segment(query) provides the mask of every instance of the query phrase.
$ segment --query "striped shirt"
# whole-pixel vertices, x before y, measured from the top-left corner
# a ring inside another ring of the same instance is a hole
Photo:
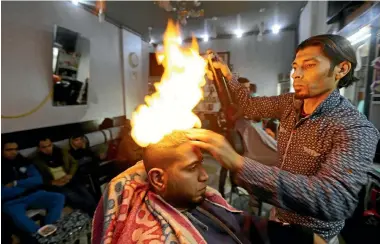
[[[244,166],[236,175],[238,182],[253,194],[259,196],[263,200],[277,207],[276,212],[276,218],[282,222],[293,224],[299,224],[310,228],[317,234],[328,240],[339,234],[344,225],[344,221],[352,215],[358,203],[358,193],[367,182],[367,173],[372,165],[377,143],[380,137],[377,129],[346,99],[340,95],[338,90],[333,91],[326,100],[321,103],[311,115],[302,118],[300,114],[303,102],[294,98],[293,93],[270,97],[249,97],[244,88],[240,86],[235,77],[229,82],[229,87],[235,97],[236,101],[242,108],[246,116],[253,118],[271,118],[280,120],[280,124],[278,140],[278,162],[276,167],[270,167],[244,157]]]

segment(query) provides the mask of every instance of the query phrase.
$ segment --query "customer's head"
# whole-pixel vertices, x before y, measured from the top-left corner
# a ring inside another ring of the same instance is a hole
[[[41,137],[38,142],[38,148],[39,152],[40,152],[46,155],[52,155],[53,151],[53,144],[50,138],[48,137]]]
[[[293,84],[296,98],[303,99],[317,97],[330,92],[337,88],[348,87],[358,80],[358,79],[354,77],[354,70],[357,64],[355,53],[351,44],[347,39],[338,35],[326,34],[324,35],[314,36],[302,42],[298,47],[296,51],[296,56],[293,65],[294,72],[291,77],[295,80]]]
[[[15,159],[18,153],[18,145],[16,141],[11,139],[5,139],[3,142],[3,148],[2,146],[3,152],[3,157],[6,159],[11,160]]]
[[[243,77],[239,77],[238,80],[239,83],[245,88],[248,93],[250,93],[250,82],[247,78]]]
[[[74,132],[70,138],[70,140],[71,146],[75,149],[85,148],[86,144],[83,133],[79,132]]]
[[[149,181],[152,189],[169,203],[175,207],[180,208],[188,208],[196,205],[200,203],[204,200],[208,177],[208,175],[202,165],[203,159],[200,149],[192,146],[189,140],[183,132],[174,132],[166,137],[156,144],[150,145],[144,149],[143,156],[144,163],[148,176]]]

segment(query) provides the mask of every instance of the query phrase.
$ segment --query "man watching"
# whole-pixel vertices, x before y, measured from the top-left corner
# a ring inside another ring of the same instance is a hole
[[[112,180],[107,189],[96,211],[93,228],[93,244],[102,243],[127,243],[131,240],[135,242],[164,243],[265,243],[281,243],[313,243],[313,238],[317,244],[320,239],[311,232],[295,226],[283,226],[274,222],[263,222],[234,209],[214,190],[207,186],[208,175],[202,165],[203,161],[200,149],[192,146],[183,132],[176,132],[167,136],[157,144],[150,145],[143,151],[143,162],[137,164]]]
[[[298,46],[293,64],[294,93],[270,97],[249,97],[246,93],[246,88],[241,86],[232,75],[227,66],[219,62],[215,63],[214,68],[220,68],[229,81],[228,85],[245,115],[250,117],[271,118],[280,120],[278,140],[278,158],[277,167],[269,167],[237,154],[223,137],[209,131],[198,129],[190,130],[188,134],[194,145],[207,150],[215,156],[223,166],[234,172],[238,183],[255,195],[277,207],[272,212],[271,219],[285,223],[298,224],[312,228],[315,233],[319,234],[330,243],[338,243],[337,236],[344,226],[345,220],[351,216],[358,204],[358,193],[367,182],[367,173],[371,168],[379,136],[378,130],[339,93],[339,89],[354,84],[358,79],[353,76],[357,62],[355,53],[349,41],[342,36],[326,34],[309,38]]]
[[[78,163],[78,171],[76,174],[76,179],[83,184],[87,183],[86,179],[90,176],[91,180],[93,184],[95,193],[97,197],[101,198],[101,192],[99,180],[99,169],[100,157],[98,156],[88,147],[87,142],[82,132],[78,131],[73,133],[69,140],[69,142],[67,146],[63,148],[64,154],[68,154],[72,156]]]
[[[42,137],[38,143],[38,150],[33,158],[34,163],[41,174],[45,183],[50,190],[62,193],[64,194],[71,205],[75,208],[80,209],[92,216],[96,207],[96,203],[92,195],[88,191],[85,186],[80,184],[73,178],[77,172],[78,164],[71,155],[70,155],[54,145],[48,137]]]
[[[64,195],[58,193],[48,192],[38,189],[42,184],[42,179],[36,168],[32,165],[30,161],[18,153],[18,144],[13,140],[8,139],[3,145],[1,165],[1,177],[2,185],[1,189],[2,211],[11,218],[17,228],[31,235],[37,232],[40,227],[31,219],[26,215],[26,211],[30,209],[47,209],[47,214],[44,219],[44,224],[53,224],[59,219],[64,205],[65,199]],[[3,225],[11,225],[7,223],[3,223]]]

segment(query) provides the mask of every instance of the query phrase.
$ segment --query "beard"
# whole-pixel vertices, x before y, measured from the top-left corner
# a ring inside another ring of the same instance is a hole
[[[196,207],[203,203],[206,198],[206,192],[204,192],[200,195],[197,196],[193,194],[187,193],[176,184],[174,184],[168,183],[168,186],[166,190],[162,195],[162,198],[171,205],[176,208],[178,208],[191,209]]]

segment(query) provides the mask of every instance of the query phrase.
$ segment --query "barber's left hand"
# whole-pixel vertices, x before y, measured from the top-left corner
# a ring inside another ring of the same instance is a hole
[[[186,131],[188,138],[192,140],[191,142],[193,145],[208,151],[217,159],[222,166],[229,170],[233,172],[237,172],[239,170],[243,167],[243,157],[238,154],[232,147],[226,139],[225,137],[212,131],[203,129],[191,129]]]

